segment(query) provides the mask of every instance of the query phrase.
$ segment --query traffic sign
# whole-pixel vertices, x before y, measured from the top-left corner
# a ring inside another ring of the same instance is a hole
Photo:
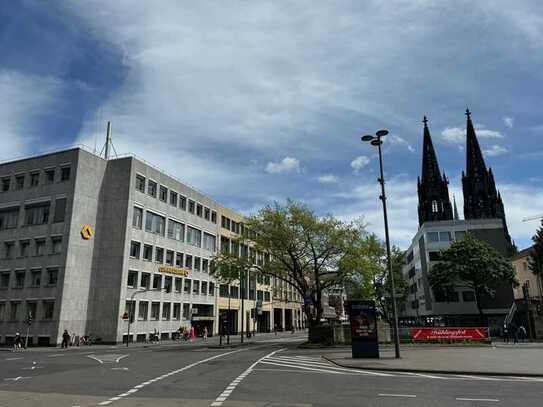
[[[123,316],[122,314],[122,319],[124,320],[128,320],[129,318],[128,312],[124,312]]]

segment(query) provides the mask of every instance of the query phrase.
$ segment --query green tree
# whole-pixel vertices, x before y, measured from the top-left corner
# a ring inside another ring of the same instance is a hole
[[[311,328],[319,324],[323,315],[322,292],[328,288],[341,283],[351,275],[364,275],[368,261],[367,233],[362,222],[345,223],[331,216],[319,217],[304,205],[289,200],[285,206],[276,203],[260,210],[257,215],[249,218],[247,223],[248,229],[254,233],[250,236],[256,250],[266,254],[264,263],[254,266],[263,274],[267,274],[292,285],[302,297],[310,300],[314,312],[311,312],[310,307],[304,307],[306,317]]]
[[[477,239],[471,233],[467,233],[462,241],[455,241],[446,251],[442,252],[440,262],[434,265],[429,274],[429,281],[435,294],[440,294],[445,296],[456,288],[465,287],[474,290],[476,303],[482,322],[484,322],[484,315],[481,302],[483,294],[493,297],[495,293],[494,287],[501,284],[507,283],[513,286],[518,286],[513,268],[510,262],[487,243]]]
[[[386,258],[381,257],[380,267],[374,278],[374,296],[377,307],[385,320],[393,327],[393,311],[391,289],[391,283],[386,265]],[[406,302],[408,295],[408,285],[406,281],[403,277],[402,268],[405,262],[404,257],[404,253],[397,247],[393,247],[391,251],[391,258],[392,272],[394,280],[394,292],[398,311]]]
[[[542,219],[540,228],[536,232],[536,234],[531,238],[534,243],[530,254],[529,263],[530,270],[536,275],[543,276],[543,221]]]

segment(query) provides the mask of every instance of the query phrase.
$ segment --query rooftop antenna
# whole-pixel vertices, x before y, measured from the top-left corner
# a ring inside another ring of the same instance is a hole
[[[104,152],[104,157],[107,161],[108,160],[110,155],[110,146],[113,151],[115,154],[116,159],[118,155],[113,144],[111,136],[111,122],[109,121],[108,120],[107,125],[106,141],[100,153],[100,156],[102,156],[102,152]]]

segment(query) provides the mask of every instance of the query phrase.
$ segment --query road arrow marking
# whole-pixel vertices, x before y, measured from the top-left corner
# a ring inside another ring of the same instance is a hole
[[[18,381],[22,379],[27,379],[32,377],[25,377],[17,376],[19,377],[11,378],[7,378],[3,379],[6,381],[9,380],[14,381]]]

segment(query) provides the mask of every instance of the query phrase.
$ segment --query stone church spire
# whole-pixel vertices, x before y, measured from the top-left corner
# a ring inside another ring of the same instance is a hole
[[[456,202],[454,194],[453,195],[453,219],[455,220],[459,220],[459,216]]]
[[[421,176],[418,180],[418,189],[419,207],[418,206],[419,226],[428,221],[453,220],[452,208],[449,197],[448,190],[448,181],[445,174],[441,175],[435,151],[433,145],[428,126],[428,119],[424,115],[422,170]]]

